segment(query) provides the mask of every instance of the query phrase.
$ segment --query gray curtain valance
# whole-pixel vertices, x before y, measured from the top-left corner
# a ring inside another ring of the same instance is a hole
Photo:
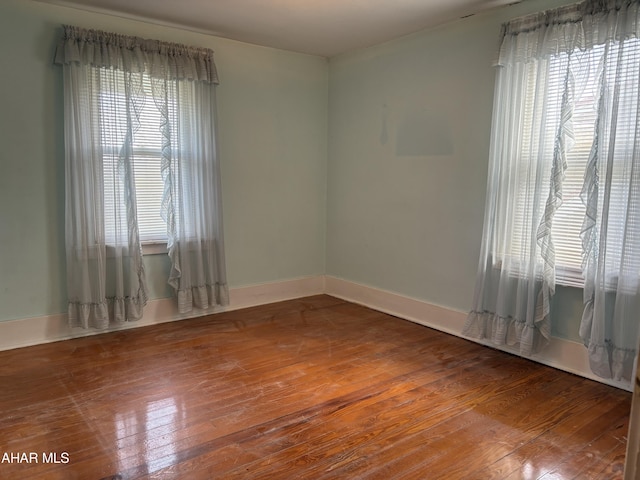
[[[588,0],[579,3],[518,18],[503,24],[500,39],[500,47],[496,64],[503,65],[507,62],[524,62],[578,50],[584,50],[613,41],[622,41],[627,39],[640,37],[640,0]]]
[[[178,80],[191,80],[217,84],[219,82],[212,50],[173,43],[88,29],[65,25],[63,34],[56,51],[55,64],[76,63],[100,67],[117,69],[128,72],[147,72],[151,77]]]

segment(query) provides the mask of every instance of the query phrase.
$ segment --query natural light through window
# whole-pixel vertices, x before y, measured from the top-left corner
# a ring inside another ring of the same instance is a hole
[[[114,83],[123,93],[114,99],[113,95],[100,96],[101,123],[103,128],[102,143],[103,151],[105,218],[107,243],[116,235],[126,232],[126,218],[115,218],[114,202],[122,202],[122,197],[128,193],[122,190],[122,182],[116,181],[119,175],[127,174],[120,159],[122,146],[127,135],[132,135],[133,139],[131,156],[133,169],[130,173],[135,178],[135,190],[138,226],[141,243],[146,244],[166,242],[167,232],[161,213],[164,187],[161,172],[162,130],[162,118],[153,98],[151,83],[148,76],[143,76],[138,84],[141,88],[140,92],[133,96],[134,101],[127,111],[126,96],[124,92],[124,73],[120,71],[100,70],[100,81]],[[132,122],[134,127],[131,132],[126,132],[127,114],[136,119]]]
[[[594,134],[598,111],[598,103],[601,75],[613,74],[599,60],[603,53],[604,46],[596,46],[590,50],[554,56],[548,60],[548,75],[541,80],[539,74],[540,64],[535,62],[528,63],[521,118],[524,124],[520,150],[521,154],[519,186],[514,192],[514,237],[506,241],[503,251],[515,258],[528,255],[531,243],[529,238],[524,238],[525,225],[531,224],[535,204],[539,205],[548,199],[534,198],[530,194],[541,177],[530,174],[531,162],[537,162],[541,158],[553,158],[560,121],[565,82],[571,82],[569,90],[573,96],[566,157],[567,166],[562,184],[562,203],[555,213],[551,232],[555,251],[556,284],[582,287],[582,242],[581,233],[585,216],[585,206],[581,197],[585,173],[594,141]],[[530,133],[535,130],[527,127],[526,123],[539,122],[546,125],[542,132],[546,141],[531,137]],[[546,162],[550,165],[543,176],[545,183],[543,190],[548,193],[551,162]],[[540,91],[546,89],[546,102],[543,109],[539,103]],[[612,216],[617,212],[617,205],[613,202],[610,206]],[[636,44],[640,50],[640,42],[635,39],[626,42]],[[567,62],[571,62],[570,69],[571,74],[567,76]],[[628,62],[634,61],[633,55],[627,54]],[[539,144],[545,145],[545,151],[539,151]],[[614,168],[612,181],[616,183],[616,172]],[[625,48],[624,52],[634,52],[629,48]],[[618,150],[617,155],[625,155]]]

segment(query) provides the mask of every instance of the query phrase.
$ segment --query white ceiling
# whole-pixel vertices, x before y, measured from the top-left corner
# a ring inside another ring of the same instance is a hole
[[[250,43],[328,57],[355,49],[369,46],[498,6],[517,2],[517,0],[39,0],[46,2],[179,27]]]

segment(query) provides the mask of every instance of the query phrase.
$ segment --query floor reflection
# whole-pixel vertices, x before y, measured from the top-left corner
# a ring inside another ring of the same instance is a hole
[[[123,412],[117,412],[114,418],[119,471],[123,471],[136,466],[146,464],[150,473],[176,463],[177,457],[176,445],[177,441],[176,432],[183,428],[186,413],[181,402],[177,403],[175,397],[170,397],[159,400],[147,402],[144,409],[136,408]]]

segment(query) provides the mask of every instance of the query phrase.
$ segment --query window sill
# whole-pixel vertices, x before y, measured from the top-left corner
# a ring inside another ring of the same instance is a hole
[[[584,289],[584,281],[581,270],[574,267],[556,266],[555,283],[556,286],[571,287],[573,288]],[[510,271],[509,275],[514,278],[525,278],[519,271]],[[501,270],[503,264],[501,260],[498,261],[492,265],[495,270]],[[538,273],[536,276],[536,281],[541,281],[541,273],[539,273],[542,269],[542,265],[538,265]]]
[[[166,242],[157,242],[153,243],[146,243],[142,244],[142,255],[151,255],[166,254],[168,251]]]

